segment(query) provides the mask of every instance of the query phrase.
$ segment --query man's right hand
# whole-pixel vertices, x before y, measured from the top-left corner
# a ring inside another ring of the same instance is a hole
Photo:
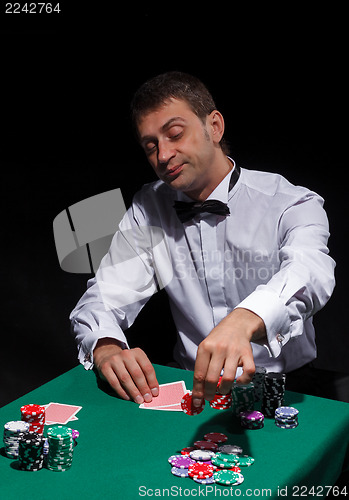
[[[154,368],[144,351],[139,348],[129,349],[122,349],[118,341],[111,338],[103,338],[98,341],[93,353],[94,363],[101,377],[109,383],[110,385],[121,398],[127,400],[132,400],[139,404],[150,401],[159,394],[159,385],[157,381]]]

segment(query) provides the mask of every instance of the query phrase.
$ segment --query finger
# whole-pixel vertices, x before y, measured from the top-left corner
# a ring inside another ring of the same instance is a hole
[[[115,372],[111,365],[112,364],[105,364],[99,371],[101,378],[107,381],[112,388],[118,395],[121,398],[125,400],[130,400],[131,398],[123,388],[121,385]]]
[[[211,401],[214,397],[218,389],[217,388],[219,380],[222,370],[224,366],[225,357],[224,357],[223,353],[215,352],[211,357],[206,376],[204,393],[204,397],[207,401]]]
[[[223,376],[218,389],[220,394],[228,394],[231,390],[233,386],[235,380],[238,363],[238,358],[234,357],[230,357],[225,361],[224,370]]]
[[[252,353],[249,355],[247,355],[242,358],[242,362],[241,364],[243,371],[239,378],[238,376],[237,383],[240,384],[246,384],[250,383],[255,372],[255,366],[253,357]]]
[[[201,348],[201,345],[199,345],[194,370],[193,384],[192,397],[193,407],[200,407],[204,399],[206,375],[208,368],[211,356],[209,352]]]
[[[159,394],[159,384],[157,380],[155,370],[153,365],[143,350],[137,348],[133,350],[135,353],[135,358],[140,366],[145,378],[147,386],[150,390],[151,396],[156,398]],[[144,398],[144,394],[142,391],[140,387],[139,387],[143,396]]]

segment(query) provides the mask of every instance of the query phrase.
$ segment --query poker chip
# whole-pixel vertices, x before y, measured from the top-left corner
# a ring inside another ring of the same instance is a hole
[[[205,479],[197,477],[196,477],[191,478],[196,482],[200,484],[207,485],[216,483],[215,482],[213,475],[213,473],[211,477]]]
[[[238,465],[239,465],[239,461],[237,458],[233,459],[230,460],[230,461],[222,459],[216,456],[211,458],[212,465],[213,465],[220,469],[230,469],[235,466]]]
[[[205,440],[194,441],[194,446],[199,449],[203,450],[207,450],[216,451],[218,447],[217,443]]]
[[[264,414],[258,411],[245,411],[240,414],[240,418],[241,426],[247,429],[260,429],[264,427]]]
[[[210,442],[218,443],[222,443],[226,442],[228,438],[225,434],[217,432],[211,432],[204,435],[204,439]]]
[[[189,455],[193,460],[200,461],[207,461],[211,460],[212,457],[216,455],[215,454],[213,451],[206,450],[196,449],[192,451],[191,451]]]
[[[188,471],[188,469],[185,469],[176,467],[172,467],[171,469],[171,473],[178,477],[185,478],[189,476]]]
[[[231,470],[238,473],[241,473],[241,468],[238,466],[234,466],[229,469],[227,470]]]
[[[240,456],[233,454],[226,454],[221,452],[217,452],[215,455],[215,460],[218,460],[223,462],[232,463],[238,463],[240,458]]]
[[[243,456],[239,456],[238,465],[241,467],[251,466],[254,462],[256,460],[252,457],[247,455],[241,455]]]
[[[226,410],[230,408],[231,408],[232,400],[231,391],[228,393],[224,395],[219,392],[219,388],[222,378],[222,376],[220,376],[217,386],[215,394],[213,398],[209,403],[211,408],[218,410]]]
[[[243,453],[243,449],[240,446],[228,444],[224,444],[224,445],[219,446],[218,451],[227,454],[233,454],[238,455]]]
[[[200,414],[203,410],[205,405],[205,400],[202,400],[202,404],[198,407],[194,407],[192,403],[192,392],[187,392],[183,397],[181,401],[181,407],[184,413],[191,416]]]
[[[175,456],[171,456],[168,460],[171,465],[178,468],[182,469],[186,469],[191,465],[196,463],[190,456],[186,455],[173,455]]]
[[[195,450],[197,449],[193,446],[191,447],[186,447],[181,450],[181,454],[184,455],[190,455],[190,452]]]
[[[191,478],[198,477],[203,479],[207,479],[213,475],[214,469],[213,465],[201,462],[197,462],[191,465],[190,465],[188,470],[188,474]]]
[[[240,474],[229,470],[221,470],[223,471],[218,471],[214,473],[214,481],[219,484],[230,486],[240,484],[242,484],[237,481],[241,480]]]

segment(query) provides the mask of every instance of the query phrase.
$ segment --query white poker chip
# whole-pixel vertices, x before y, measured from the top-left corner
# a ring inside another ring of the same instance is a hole
[[[209,461],[215,454],[213,451],[196,449],[198,450],[191,451],[189,455],[193,460],[205,461]]]

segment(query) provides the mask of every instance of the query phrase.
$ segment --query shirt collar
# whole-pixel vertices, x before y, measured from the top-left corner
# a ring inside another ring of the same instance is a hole
[[[235,168],[235,162],[232,158],[228,157],[232,163],[233,167],[218,185],[207,198],[206,200],[218,200],[224,203],[228,202],[229,187],[230,179],[231,175]],[[178,193],[178,200],[189,202],[194,201],[184,193],[180,191]]]

